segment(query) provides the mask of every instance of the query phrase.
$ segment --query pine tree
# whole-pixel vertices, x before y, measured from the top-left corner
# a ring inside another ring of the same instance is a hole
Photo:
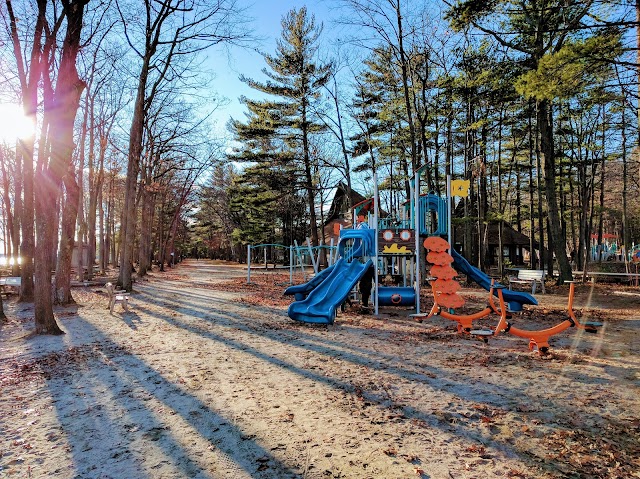
[[[272,96],[276,100],[255,101],[243,100],[249,109],[249,121],[245,124],[235,121],[233,127],[238,140],[248,142],[236,159],[272,163],[267,168],[273,170],[276,165],[283,170],[287,183],[282,187],[302,186],[307,195],[312,243],[317,246],[319,242],[315,203],[314,166],[310,148],[310,136],[325,129],[324,125],[314,118],[312,105],[319,100],[321,88],[330,80],[331,64],[317,64],[315,58],[322,27],[317,25],[313,15],[309,16],[306,7],[291,10],[282,20],[282,35],[278,41],[275,55],[263,54],[268,67],[261,70],[269,79],[264,83],[244,77],[240,78],[250,87]]]
[[[532,73],[524,75],[523,82],[532,88],[535,83],[538,88],[532,89],[527,94],[536,100],[536,126],[544,168],[544,184],[549,218],[549,239],[558,263],[559,283],[572,279],[572,273],[566,250],[566,233],[562,227],[557,188],[557,172],[556,149],[554,142],[554,92],[542,92],[540,87],[547,84],[543,81],[534,81],[544,76],[540,72],[562,64],[569,57],[577,58],[569,48],[573,38],[590,36],[588,21],[593,2],[560,2],[556,0],[511,0],[503,2],[479,2],[475,0],[463,0],[452,6],[447,15],[453,26],[458,29],[474,28],[492,37],[503,46]],[[547,267],[553,273],[553,262],[549,261]],[[572,74],[570,73],[558,83],[563,84]],[[562,70],[568,66],[574,66],[574,62],[563,66]]]

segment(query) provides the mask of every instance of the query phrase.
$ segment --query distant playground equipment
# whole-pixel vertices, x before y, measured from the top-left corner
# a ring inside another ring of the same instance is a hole
[[[331,241],[330,245],[321,244],[315,247],[311,245],[311,241],[308,237],[306,240],[306,245],[298,245],[297,241],[294,240],[294,247],[295,267],[300,269],[304,279],[306,281],[308,267],[312,266],[314,274],[318,274],[320,269],[321,258],[324,253],[328,266],[332,266],[337,261],[338,249],[333,243],[333,238]]]
[[[247,245],[247,283],[251,284],[251,272],[253,268],[269,269],[269,264],[273,264],[273,268],[289,268],[289,284],[293,284],[293,246],[287,246],[279,244],[266,244]],[[285,265],[285,255],[288,255],[288,265]]]
[[[457,293],[461,287],[453,278],[458,274],[450,265],[453,261],[453,257],[446,252],[450,247],[447,241],[439,237],[429,237],[424,242],[424,246],[428,250],[427,261],[432,264],[431,274],[435,278],[432,282],[432,290],[434,297],[434,305],[429,315],[413,315],[417,320],[427,319],[435,315],[458,322],[458,332],[480,337],[487,343],[489,337],[496,336],[501,333],[509,333],[515,336],[529,339],[529,349],[547,353],[549,349],[549,339],[553,336],[562,332],[572,327],[576,327],[590,333],[597,333],[602,323],[594,322],[588,322],[580,323],[575,314],[573,307],[575,284],[571,281],[568,302],[568,318],[557,325],[543,330],[527,330],[518,328],[508,321],[511,317],[512,310],[507,309],[504,294],[508,292],[503,285],[493,282],[490,293],[489,304],[483,311],[470,315],[459,315],[454,313],[453,309],[462,307],[465,301]],[[486,317],[493,313],[498,314],[500,318],[494,330],[484,329],[473,329],[473,321]],[[494,290],[499,300],[499,307],[494,304],[493,297]]]
[[[370,264],[374,265],[375,277],[372,297],[375,315],[379,314],[379,306],[415,307],[415,315],[420,315],[420,251],[422,238],[448,235],[451,230],[450,211],[452,182],[448,181],[448,193],[446,199],[432,193],[419,195],[420,169],[415,175],[410,199],[405,203],[402,218],[379,218],[379,198],[376,179],[374,175],[374,196],[353,206],[354,228],[341,230],[337,252],[338,261],[326,270],[319,272],[309,282],[287,288],[285,294],[294,296],[296,301],[289,307],[289,315],[292,319],[303,322],[333,324],[337,309],[347,298]],[[471,265],[452,249],[453,267],[473,280],[497,297],[499,288],[493,288],[491,277]],[[503,296],[513,310],[521,310],[523,304],[537,304],[534,298],[526,293],[505,290]],[[380,276],[395,282],[397,286],[380,286]]]
[[[603,261],[609,261],[622,260],[624,256],[624,248],[618,245],[619,238],[616,234],[603,233],[602,240],[599,241],[599,237],[596,233],[591,235],[591,243],[590,248],[591,256],[591,260],[595,262],[602,260]]]
[[[289,269],[289,284],[293,284],[293,274],[298,267],[306,280],[308,268],[313,268],[314,272],[318,274],[320,259],[320,255],[324,250],[328,263],[330,266],[336,261],[337,249],[333,244],[329,245],[323,245],[312,247],[309,238],[306,245],[299,246],[296,241],[294,245],[288,246],[277,244],[267,244],[247,245],[247,283],[251,283],[251,273],[252,269],[269,269],[269,264],[274,269]]]

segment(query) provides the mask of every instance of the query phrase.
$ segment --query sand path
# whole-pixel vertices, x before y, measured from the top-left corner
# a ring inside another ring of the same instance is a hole
[[[400,318],[379,319],[356,315],[340,317],[332,327],[296,324],[286,316],[286,310],[254,306],[238,301],[241,294],[213,289],[214,284],[247,273],[242,269],[189,260],[162,278],[136,284],[129,313],[108,314],[106,296],[92,287],[79,307],[58,309],[57,315],[66,335],[59,337],[26,337],[33,326],[28,307],[9,303],[7,313],[16,317],[0,329],[0,477],[113,478],[476,478],[499,477],[539,478],[640,478],[640,369],[639,318],[613,324],[600,336],[569,334],[556,344],[556,353],[546,361],[529,352],[522,340],[504,336],[488,344],[458,337],[444,319],[420,325]]]

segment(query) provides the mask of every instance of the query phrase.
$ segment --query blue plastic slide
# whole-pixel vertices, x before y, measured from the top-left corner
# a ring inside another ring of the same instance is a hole
[[[453,249],[451,249],[451,254],[454,259],[452,266],[459,272],[466,275],[472,280],[488,291],[491,289],[491,278],[486,274],[477,268],[473,266],[462,256]],[[538,305],[538,301],[529,293],[512,291],[505,288],[502,291],[504,300],[509,303],[509,309],[512,311],[521,311],[523,304]],[[494,290],[494,295],[497,296],[497,291]]]
[[[330,272],[319,285],[310,292],[306,299],[292,303],[289,307],[288,314],[291,319],[302,322],[322,324],[333,324],[337,309],[346,299],[349,293],[364,273],[372,263],[371,259],[364,264],[356,260],[347,263],[342,257],[335,263]]]
[[[295,285],[290,286],[285,290],[284,295],[294,295],[296,301],[300,301],[304,299],[308,293],[309,293],[314,289],[330,274],[333,269],[335,265],[333,265],[316,274],[306,283]]]

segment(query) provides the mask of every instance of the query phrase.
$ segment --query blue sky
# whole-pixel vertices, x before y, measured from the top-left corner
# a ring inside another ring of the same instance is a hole
[[[314,14],[316,18],[316,23],[324,23],[324,30],[323,37],[327,38],[331,25],[330,1],[277,0],[273,1],[262,1],[258,0],[251,4],[248,0],[248,15],[254,19],[251,25],[255,36],[262,38],[261,42],[257,43],[254,50],[237,48],[231,50],[231,58],[227,58],[226,54],[218,50],[213,50],[208,53],[207,65],[217,74],[212,86],[219,96],[227,97],[228,105],[218,109],[214,115],[216,123],[216,129],[220,132],[226,132],[225,126],[230,117],[237,119],[244,120],[244,108],[237,99],[243,95],[251,98],[260,98],[261,93],[249,88],[238,79],[241,74],[253,79],[260,80],[266,79],[261,71],[266,65],[258,50],[271,54],[275,53],[276,41],[280,36],[282,31],[281,22],[282,17],[293,8],[298,9],[306,5],[309,13]]]

